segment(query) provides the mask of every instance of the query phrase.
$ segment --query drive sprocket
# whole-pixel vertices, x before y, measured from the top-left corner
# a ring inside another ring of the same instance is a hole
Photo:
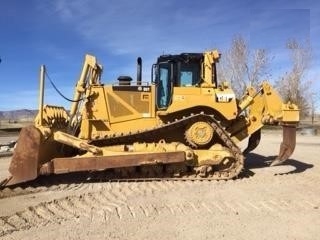
[[[188,144],[192,146],[193,147],[201,147],[207,145],[212,140],[214,133],[214,131],[212,127],[208,122],[202,121],[198,121],[193,123],[188,126],[186,131],[185,132],[185,138]]]

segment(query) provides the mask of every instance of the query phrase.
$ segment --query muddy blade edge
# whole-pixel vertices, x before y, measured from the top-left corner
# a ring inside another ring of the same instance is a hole
[[[11,176],[4,180],[0,181],[0,186],[7,186],[29,181],[35,179],[38,175],[40,150],[41,136],[42,138],[40,131],[36,127],[32,126],[28,126],[21,129],[17,144],[12,157],[9,169]]]
[[[296,143],[296,126],[283,126],[283,138],[282,142],[280,146],[279,154],[275,160],[270,164],[270,166],[274,166],[282,164],[285,161],[291,156],[294,151]]]

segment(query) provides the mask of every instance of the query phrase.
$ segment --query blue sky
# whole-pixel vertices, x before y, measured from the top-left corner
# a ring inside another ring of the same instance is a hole
[[[80,73],[85,53],[93,53],[104,66],[103,82],[114,83],[119,75],[131,75],[134,79],[136,75],[136,57],[141,56],[143,60],[143,81],[149,81],[150,69],[158,55],[165,53],[198,52],[215,48],[223,50],[229,47],[233,36],[240,34],[246,38],[252,48],[265,48],[273,59],[270,68],[271,81],[274,81],[287,70],[290,61],[288,53],[285,49],[285,43],[290,37],[302,41],[310,38],[313,51],[313,61],[307,78],[314,82],[314,92],[320,92],[320,25],[320,5],[319,1],[275,0],[264,1],[248,0],[202,0],[195,1],[167,0],[151,0],[147,1],[137,0],[126,1],[120,0],[31,0],[27,1],[11,0],[2,0],[0,4],[1,11],[0,18],[0,80],[1,84],[0,103],[0,110],[22,109],[23,108],[36,109],[38,104],[38,85],[39,65],[45,64],[51,78],[65,95],[72,98],[74,85]],[[62,99],[47,82],[45,102],[69,107],[69,103]]]

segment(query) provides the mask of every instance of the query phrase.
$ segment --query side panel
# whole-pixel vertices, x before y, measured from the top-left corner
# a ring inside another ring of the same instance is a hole
[[[173,95],[172,102],[166,112],[170,112],[170,113],[193,107],[202,106],[208,107],[214,109],[222,114],[227,120],[231,120],[236,118],[237,112],[237,106],[235,96],[231,89],[227,89],[221,90],[210,87],[206,88],[192,87],[175,87],[173,91]]]
[[[154,92],[154,86],[111,86],[109,87],[105,87],[106,96],[107,96],[109,115],[110,123],[114,123],[122,121],[132,120],[133,119],[154,117],[154,98],[153,100]]]
[[[126,130],[139,129],[144,127],[144,121],[148,125],[155,122],[155,86],[92,86],[89,92],[89,100],[83,108],[80,138],[87,139],[93,139],[102,138],[106,135],[121,130],[123,133]],[[135,125],[138,121],[140,125]]]

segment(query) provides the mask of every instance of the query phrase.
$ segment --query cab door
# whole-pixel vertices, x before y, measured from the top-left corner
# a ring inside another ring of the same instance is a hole
[[[156,77],[156,101],[157,109],[160,110],[166,110],[170,104],[172,99],[172,92],[173,88],[172,79],[172,64],[168,63],[159,63],[158,66]]]

